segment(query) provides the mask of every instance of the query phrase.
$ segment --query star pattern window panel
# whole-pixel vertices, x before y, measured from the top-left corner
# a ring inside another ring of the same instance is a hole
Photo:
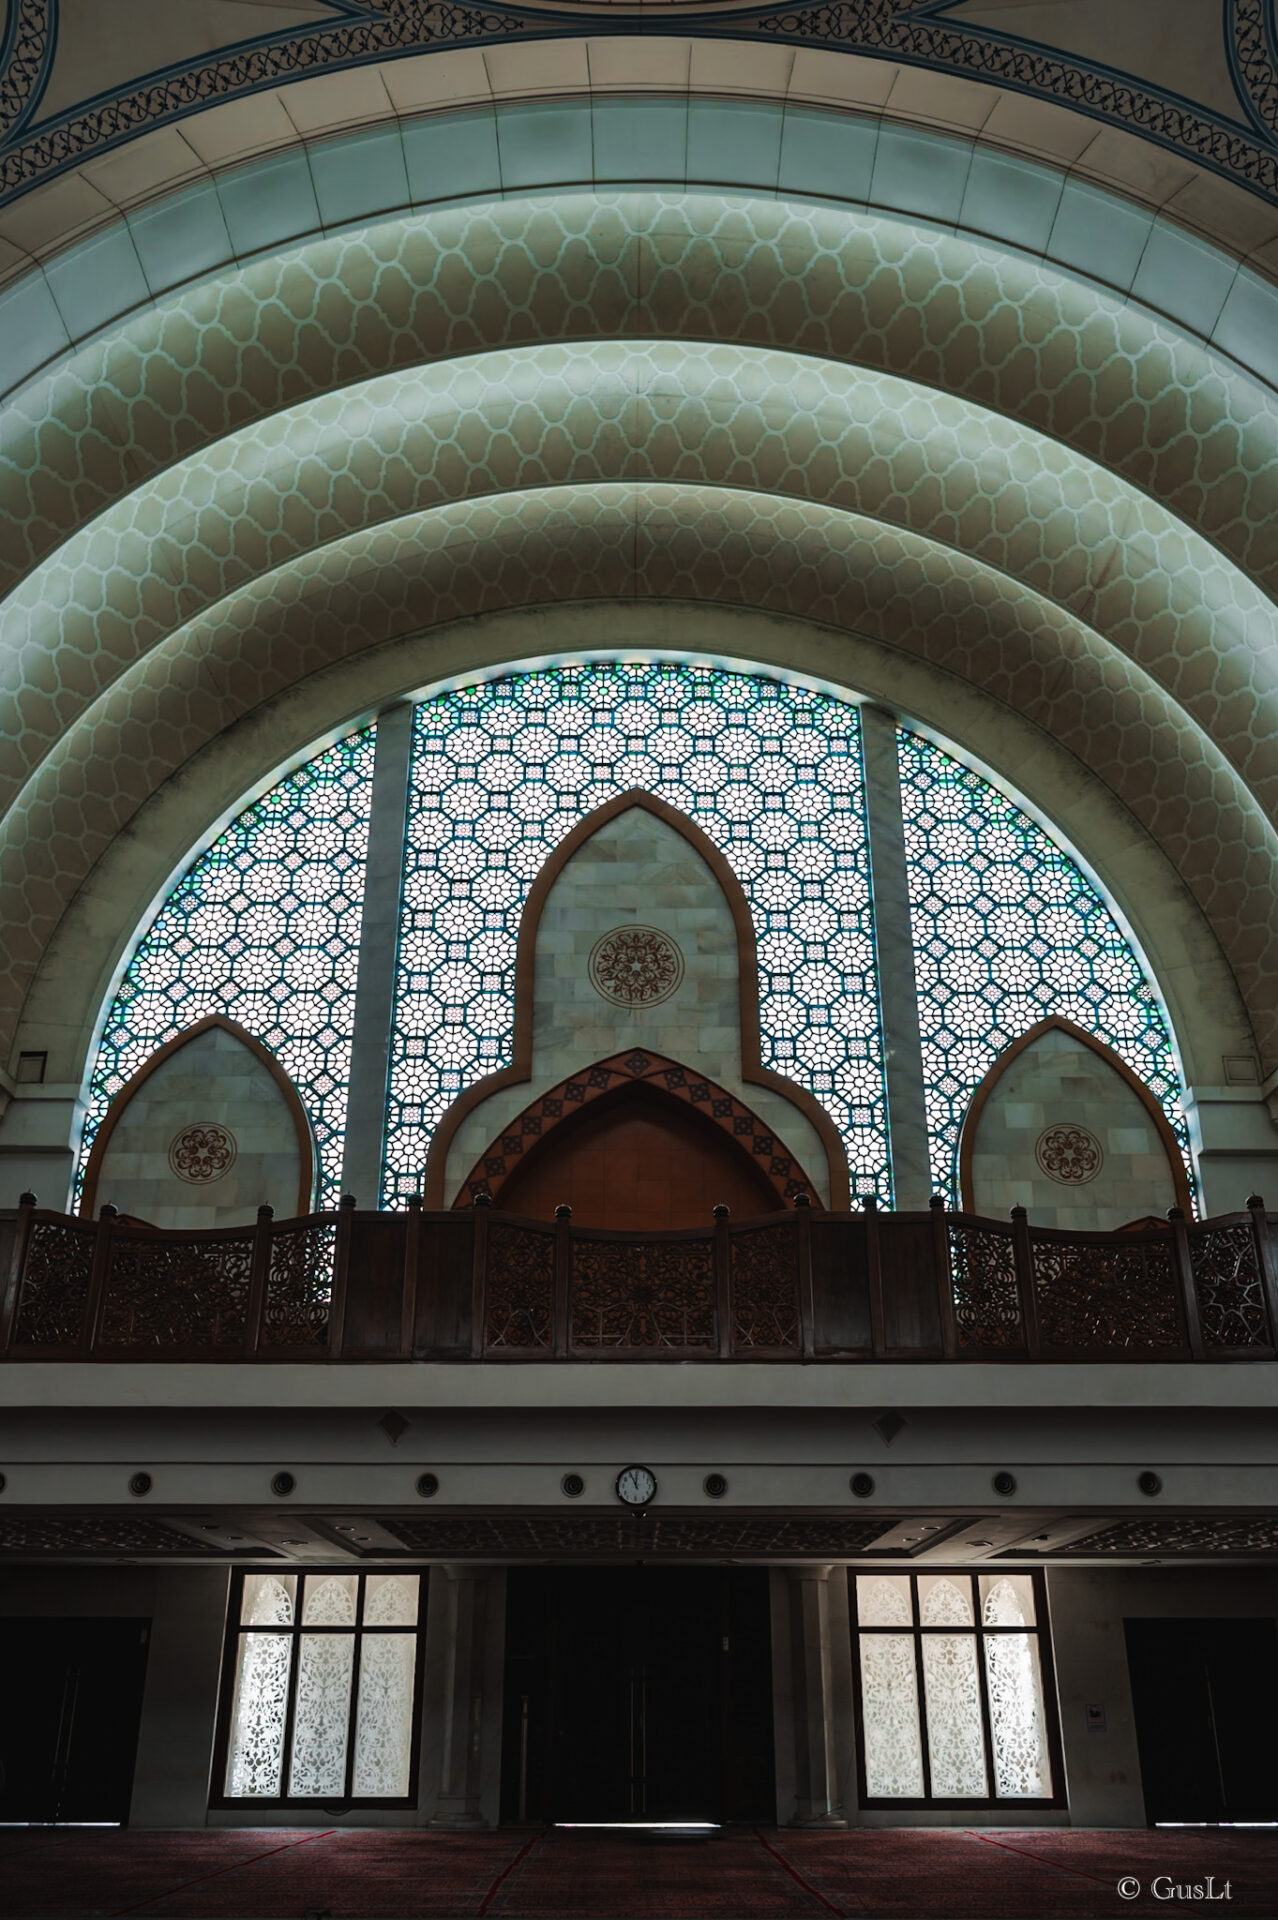
[[[110,1101],[157,1048],[210,1014],[224,1014],[249,1031],[275,1055],[296,1085],[316,1138],[319,1206],[336,1207],[340,1188],[376,729],[370,727],[336,743],[246,807],[179,879],[137,946],[108,1012],[94,1070],[78,1178]]]
[[[917,734],[901,728],[897,738],[933,1181],[952,1207],[958,1205],[958,1142],[972,1095],[992,1064],[1012,1041],[1047,1016],[1064,1017],[1104,1041],[1127,1063],[1158,1100],[1179,1142],[1192,1187],[1194,1177],[1178,1067],[1167,1020],[1141,961],[1098,891],[1046,832],[981,776]]]
[[[223,1781],[225,1799],[290,1803],[332,1799],[406,1803],[412,1792],[413,1734],[418,1687],[421,1576],[417,1574],[366,1575],[339,1573],[296,1575],[246,1574],[241,1579]]]
[[[393,1205],[418,1191],[431,1133],[458,1093],[511,1060],[516,946],[520,919],[533,879],[557,844],[586,815],[627,789],[642,788],[689,816],[727,858],[749,901],[758,944],[762,1062],[807,1089],[833,1116],[847,1148],[853,1193],[891,1199],[886,1109],[876,986],[859,720],[855,706],[801,686],[716,669],[668,663],[604,663],[515,674],[421,702],[415,716],[383,1203]]]
[[[869,1802],[958,1803],[1050,1802],[1053,1797],[1053,1770],[1035,1575],[985,1576],[949,1572],[943,1575],[855,1576],[853,1580],[857,1658],[856,1670],[865,1796]]]

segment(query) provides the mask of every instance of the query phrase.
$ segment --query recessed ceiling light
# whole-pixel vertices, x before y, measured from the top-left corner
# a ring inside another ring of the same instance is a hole
[[[965,1542],[969,1547],[982,1548],[992,1546],[992,1541],[985,1539],[972,1539]]]
[[[921,1537],[916,1534],[904,1535],[903,1538],[907,1543],[916,1541]]]
[[[938,1525],[923,1524],[920,1528],[920,1533],[928,1533],[935,1532],[940,1530]]]

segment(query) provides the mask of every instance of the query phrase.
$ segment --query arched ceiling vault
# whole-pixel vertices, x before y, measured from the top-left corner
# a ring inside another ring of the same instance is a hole
[[[90,865],[157,787],[235,719],[351,654],[474,612],[583,599],[704,599],[785,612],[916,654],[1040,718],[1171,853],[1233,967],[1264,1049],[1278,1059],[1278,980],[1259,909],[1278,875],[1278,665],[1271,639],[1278,568],[1278,467],[1273,404],[1261,388],[1170,328],[1028,261],[887,221],[771,202],[637,194],[580,196],[437,213],[323,241],[210,280],[137,317],[26,390],[3,419],[0,509],[24,530],[0,600],[0,777],[10,810],[0,847],[4,922],[24,930],[8,952],[0,1017],[10,1040],[35,963]]]
[[[253,579],[173,632],[99,698],[78,731],[63,738],[15,807],[0,864],[0,916],[18,932],[7,950],[3,989],[14,1006],[76,887],[171,774],[190,763],[227,728],[334,669],[369,659],[369,677],[338,694],[337,718],[351,713],[350,700],[377,700],[421,682],[431,670],[419,644],[405,665],[383,656],[455,623],[523,607],[600,606],[596,645],[612,633],[609,606],[679,604],[762,610],[871,640],[1003,702],[1047,733],[1109,787],[1167,854],[1215,930],[1244,989],[1262,1001],[1271,962],[1265,889],[1276,862],[1273,830],[1227,762],[1153,679],[1076,616],[969,555],[830,506],[685,483],[558,487],[456,503],[347,536]],[[146,900],[123,905],[122,941]],[[163,866],[152,875],[147,898],[167,877]]]

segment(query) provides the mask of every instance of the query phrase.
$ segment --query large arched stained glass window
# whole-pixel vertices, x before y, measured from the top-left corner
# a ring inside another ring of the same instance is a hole
[[[295,1082],[309,1117],[317,1148],[320,1206],[334,1207],[339,1197],[374,754],[374,728],[339,741],[245,808],[189,868],[164,903],[134,952],[108,1013],[91,1084],[80,1170],[111,1099],[157,1048],[211,1013],[234,1019],[272,1051]]]
[[[898,736],[907,865],[932,1166],[936,1187],[956,1205],[959,1134],[974,1091],[1000,1053],[1016,1038],[1047,1016],[1063,1017],[1101,1038],[1122,1057],[1159,1100],[1182,1148],[1191,1183],[1193,1170],[1181,1100],[1181,1083],[1169,1028],[1152,985],[1112,912],[1078,867],[1028,815],[981,777],[918,734],[902,729]]]
[[[705,667],[664,663],[604,663],[519,674],[428,699],[416,711],[388,1121],[385,1203],[418,1191],[431,1132],[458,1092],[511,1059],[516,943],[520,916],[534,877],[554,847],[585,815],[628,788],[645,789],[690,816],[724,854],[747,893],[758,938],[763,1062],[809,1089],[831,1112],[847,1145],[853,1193],[891,1198],[882,1055],[877,1005],[859,723],[855,706],[804,687]]]

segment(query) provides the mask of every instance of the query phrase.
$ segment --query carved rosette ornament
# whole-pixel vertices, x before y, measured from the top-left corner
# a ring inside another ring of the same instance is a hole
[[[178,1178],[190,1184],[203,1185],[222,1178],[234,1163],[237,1152],[236,1140],[228,1128],[214,1123],[200,1123],[186,1128],[175,1135],[169,1146],[168,1157],[170,1168]]]
[[[676,942],[662,931],[647,926],[635,925],[616,928],[602,936],[591,950],[588,963],[589,980],[601,997],[626,1008],[654,1006],[669,998],[678,988],[684,975],[684,959]]]
[[[1075,1124],[1060,1124],[1044,1129],[1036,1144],[1036,1159],[1041,1170],[1051,1179],[1063,1185],[1076,1186],[1088,1183],[1100,1172],[1104,1157],[1100,1142],[1087,1129]]]

